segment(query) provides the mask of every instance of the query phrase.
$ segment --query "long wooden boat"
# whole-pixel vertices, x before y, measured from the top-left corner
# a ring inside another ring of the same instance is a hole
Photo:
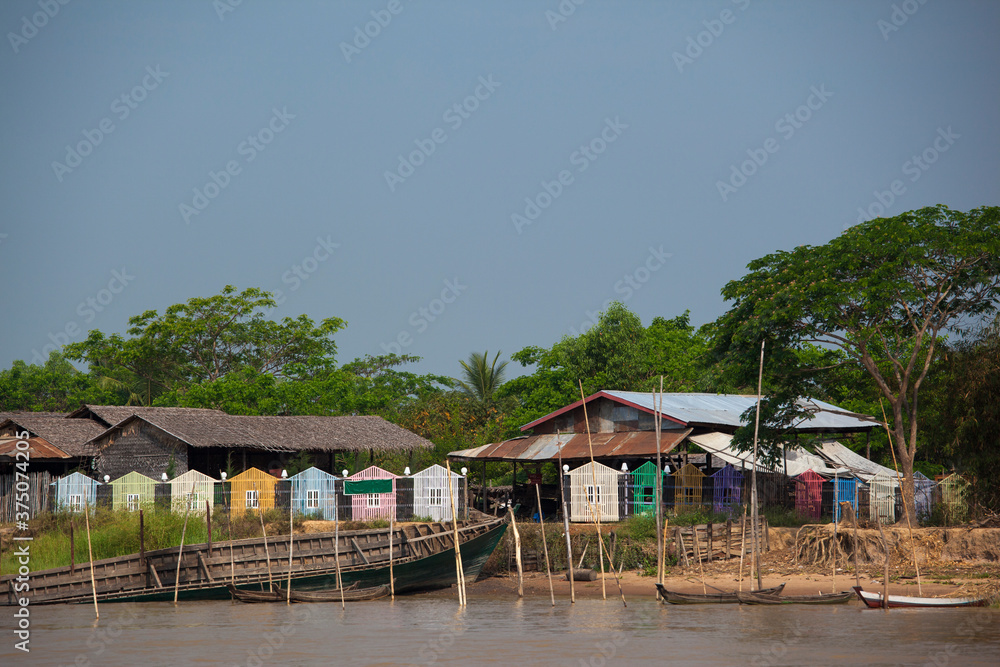
[[[739,593],[735,591],[706,594],[689,594],[672,591],[660,584],[656,584],[662,600],[671,604],[701,604],[736,603],[740,601],[738,597]],[[782,583],[778,586],[760,590],[755,592],[773,595],[779,595],[786,584]]]
[[[32,604],[91,602],[95,587],[98,601],[173,601],[176,585],[178,600],[230,599],[227,583],[240,590],[259,589],[269,581],[288,582],[290,569],[293,591],[323,591],[337,588],[338,559],[342,586],[357,582],[359,587],[374,587],[389,583],[390,543],[396,593],[449,586],[455,582],[454,529],[451,522],[395,525],[391,541],[388,528],[339,532],[337,544],[333,532],[296,535],[289,564],[289,535],[269,536],[265,547],[264,538],[184,545],[178,569],[178,547],[95,561],[92,568],[96,587],[92,585],[90,564],[31,572],[26,585],[13,574],[0,578],[0,605],[14,605],[25,598]],[[506,529],[508,521],[472,511],[473,520],[457,522],[466,582],[474,582]]]
[[[846,603],[854,597],[854,593],[850,591],[842,591],[842,592],[812,595],[796,595],[788,596],[758,592],[742,593],[737,593],[738,601],[742,604],[778,605],[783,604],[812,604],[817,605]]]
[[[289,598],[287,590],[274,585],[270,590],[237,589],[232,583],[227,583],[226,587],[232,597],[237,601],[250,603],[261,602],[286,602]],[[345,601],[358,589],[358,581],[343,589]],[[311,595],[319,595],[336,594],[339,601],[342,589],[335,589]],[[296,599],[301,593],[293,590],[291,598],[294,601],[300,601]]]
[[[291,602],[340,602],[365,601],[375,600],[389,596],[391,591],[389,584],[383,584],[378,586],[362,588],[349,587],[344,589],[343,597],[338,589],[314,592],[299,591],[292,589],[291,594]],[[287,589],[279,589],[281,596],[287,596]],[[282,601],[287,598],[281,597]]]
[[[888,599],[888,607],[892,608],[907,607],[971,607],[986,606],[987,598],[934,598],[893,595],[889,594]],[[883,604],[882,594],[864,591],[859,585],[852,588],[864,604],[870,608],[882,608]]]

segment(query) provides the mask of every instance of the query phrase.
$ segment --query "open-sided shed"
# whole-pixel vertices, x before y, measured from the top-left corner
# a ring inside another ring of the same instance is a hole
[[[352,518],[356,521],[370,521],[376,519],[387,519],[394,518],[396,510],[395,483],[397,476],[377,466],[371,466],[366,469],[352,475],[344,481],[344,493],[351,498]]]
[[[257,468],[251,468],[231,478],[230,483],[231,501],[230,506],[232,515],[238,515],[250,511],[266,511],[275,507],[275,487],[279,479]]]
[[[451,472],[451,501],[449,496],[448,471],[442,466],[435,464],[413,475],[413,514],[417,516],[430,517],[435,521],[452,520],[452,501],[457,512],[461,506],[460,501],[464,494],[465,477],[455,472]]]
[[[305,515],[319,514],[325,520],[333,520],[337,519],[336,502],[336,477],[315,467],[311,467],[289,478],[291,485],[291,500],[293,511]]]
[[[109,485],[112,489],[112,507],[116,510],[122,510],[135,511],[151,507],[154,503],[156,480],[136,472],[132,471],[114,480],[110,481]]]
[[[170,481],[171,507],[174,512],[183,512],[187,510],[197,513],[204,513],[206,509],[207,500],[210,512],[214,504],[214,485],[218,481],[205,474],[195,470],[189,470]]]
[[[570,482],[570,520],[576,522],[594,521],[594,510],[600,513],[600,521],[617,521],[621,519],[620,502],[620,477],[624,474],[600,463],[594,461],[569,472]]]
[[[85,506],[94,507],[96,503],[96,490],[101,483],[79,472],[73,472],[50,483],[54,490],[54,504],[56,508],[73,512],[82,511]]]

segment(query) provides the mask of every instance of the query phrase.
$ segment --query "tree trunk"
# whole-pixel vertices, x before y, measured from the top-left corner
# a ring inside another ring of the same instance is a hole
[[[916,521],[913,473],[913,467],[915,455],[915,442],[908,446],[902,427],[898,426],[895,430],[894,436],[898,458],[899,470],[902,480],[902,498],[905,510],[910,518],[911,524],[915,525]],[[897,517],[897,521],[905,520],[905,517]]]

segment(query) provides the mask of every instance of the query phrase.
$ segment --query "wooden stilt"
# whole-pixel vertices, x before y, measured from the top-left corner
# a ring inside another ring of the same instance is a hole
[[[395,598],[394,591],[394,580],[393,563],[394,559],[393,554],[393,534],[394,530],[393,523],[393,515],[390,513],[389,538],[389,562],[390,584],[390,591],[391,599],[393,602]]]
[[[559,470],[558,468],[561,506],[563,517],[566,544],[567,562],[570,584],[571,603],[575,603],[575,585],[573,569],[573,559],[569,520],[567,510],[565,499],[564,484],[564,473],[561,455],[562,446],[561,439],[561,435],[557,430],[557,440],[559,441],[558,460]]]
[[[551,603],[555,607],[554,590],[548,553],[547,548],[547,543],[545,538],[544,521],[541,504],[540,491],[540,484],[536,484],[536,494],[538,502],[539,523],[541,528],[541,533],[546,566],[546,569],[550,591]]]
[[[290,605],[290,598],[292,583],[293,551],[294,532],[293,509],[291,494],[291,489],[289,489],[289,549],[288,572],[286,598],[286,605]]]
[[[95,617],[99,620],[99,612],[97,599],[96,584],[94,572],[92,545],[89,524],[89,502],[85,502],[85,519],[87,535],[88,547],[89,565],[95,611]]]
[[[70,571],[71,573],[75,572],[75,555],[74,532],[74,526],[73,521],[74,520],[70,519]]]
[[[508,507],[510,515],[512,529],[515,541],[515,554],[518,573],[518,598],[524,598],[523,587],[523,568],[521,554],[521,545],[520,538],[512,508]]]
[[[591,508],[591,512],[595,522],[598,544],[602,589],[602,598],[606,601],[606,589],[603,548],[603,540],[601,536],[600,506],[594,507],[589,496],[587,496],[588,504]],[[596,468],[594,461],[591,432],[589,426],[589,418],[587,413],[586,400],[582,386],[582,381],[578,379],[578,383],[580,390],[582,404],[587,432],[591,463],[593,491],[595,496],[595,501],[598,493],[598,488],[596,476]]]
[[[265,550],[268,575],[268,591],[273,591],[273,584],[268,545],[265,525],[264,525],[260,494],[257,494],[257,506],[258,514],[261,526]],[[256,493],[256,483],[253,487]]]
[[[345,610],[345,603],[339,556],[339,510],[335,517],[335,531],[334,548],[337,582],[337,586],[341,593],[342,610]]]
[[[449,497],[451,509],[454,538],[454,545],[456,561],[456,569],[457,585],[459,597],[459,606],[466,606],[464,571],[461,557],[460,542],[459,534],[457,524],[457,516],[452,486],[452,479],[451,475],[450,462],[446,458],[446,464],[448,481]]]
[[[757,400],[753,447],[752,492],[753,556],[752,563],[756,565],[757,585],[758,590],[762,588],[760,568],[760,542],[758,534],[759,524],[757,482],[758,440],[760,409],[760,404],[762,397],[762,380],[764,357],[765,341],[762,339],[759,370]]]
[[[207,537],[207,550],[210,556],[212,549],[212,517],[210,501],[206,499],[206,515]]]
[[[182,532],[181,541],[179,546],[177,567],[175,577],[175,589],[173,602],[176,607],[178,599],[179,587],[179,579],[184,542],[186,534],[186,528],[189,516],[191,503],[191,496],[194,492],[195,484],[193,481],[191,490],[185,498],[186,503],[185,517]]]
[[[742,579],[746,537],[746,519],[747,509],[745,504],[744,506],[744,510],[741,522],[741,544],[740,555],[739,578],[739,585],[738,590],[742,593]]]
[[[885,611],[889,610],[888,598],[889,596],[889,571],[890,553],[889,546],[880,521],[879,523],[879,530],[885,552],[883,580],[883,597],[882,604]]]
[[[664,581],[663,571],[665,556],[665,526],[662,522],[662,488],[663,477],[661,447],[661,429],[663,385],[663,376],[660,375],[659,405],[654,401],[654,421],[656,440],[656,458],[657,480],[655,488],[657,539],[658,550],[657,555],[657,583],[662,585]],[[659,588],[657,588],[657,598],[660,597]]]

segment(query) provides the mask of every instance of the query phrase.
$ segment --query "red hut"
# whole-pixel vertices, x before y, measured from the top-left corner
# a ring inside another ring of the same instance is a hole
[[[810,469],[795,477],[796,510],[802,515],[818,520],[821,516],[822,498],[822,486],[825,479]]]

